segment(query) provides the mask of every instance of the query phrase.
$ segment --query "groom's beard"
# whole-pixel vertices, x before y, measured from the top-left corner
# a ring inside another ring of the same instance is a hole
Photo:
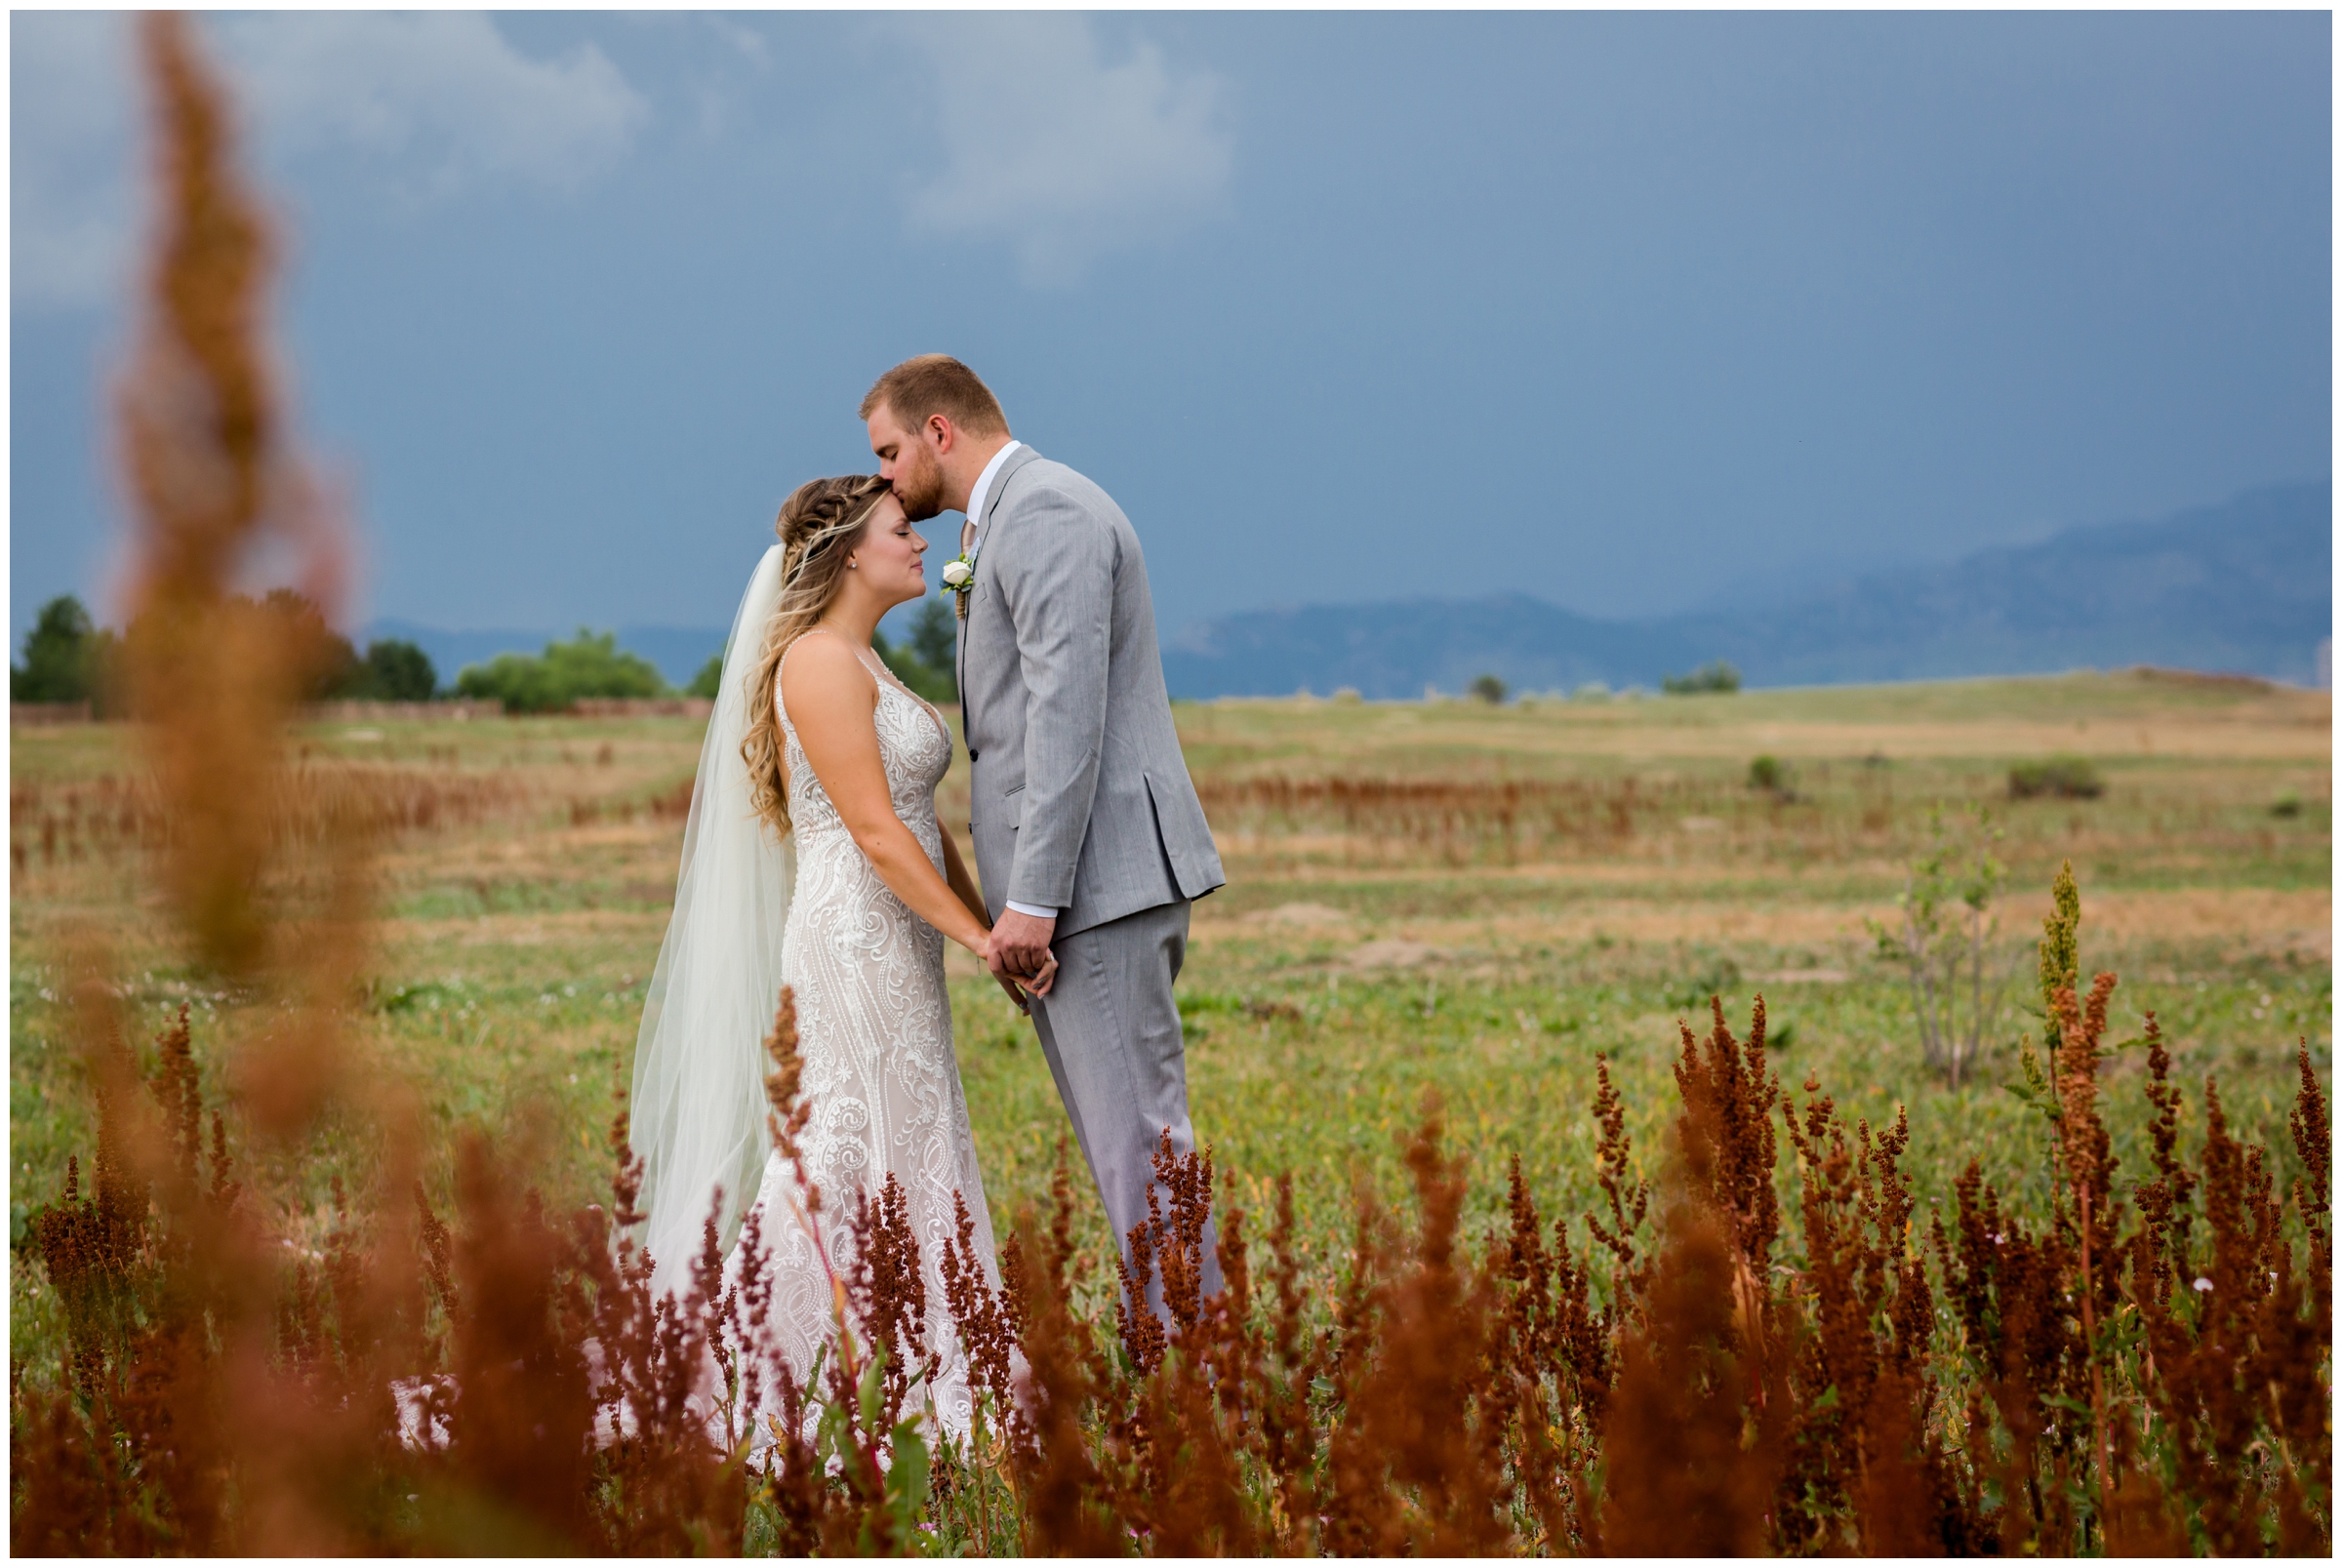
[[[904,509],[908,520],[916,523],[935,517],[944,509],[944,476],[940,462],[922,449],[916,448],[918,460],[899,461],[891,486],[892,492]]]

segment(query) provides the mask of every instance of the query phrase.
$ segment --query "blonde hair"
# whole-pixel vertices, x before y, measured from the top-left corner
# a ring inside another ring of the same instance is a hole
[[[747,682],[747,728],[740,750],[747,768],[752,808],[784,837],[791,830],[781,735],[776,709],[776,687],[782,662],[792,643],[809,630],[831,604],[844,578],[848,558],[891,486],[884,478],[871,475],[815,479],[799,487],[783,504],[775,527],[784,548],[781,592]]]

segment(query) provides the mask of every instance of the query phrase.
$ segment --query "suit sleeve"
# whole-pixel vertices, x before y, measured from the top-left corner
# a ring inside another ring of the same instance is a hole
[[[1014,523],[1020,537],[1015,562],[1002,562],[1001,587],[1015,634],[1026,698],[1025,777],[1016,852],[1005,897],[1018,903],[1063,910],[1072,903],[1077,863],[1087,832],[1102,759],[1108,708],[1110,636],[1119,548],[1110,528],[1074,500],[1055,490],[1041,490],[1022,501]]]

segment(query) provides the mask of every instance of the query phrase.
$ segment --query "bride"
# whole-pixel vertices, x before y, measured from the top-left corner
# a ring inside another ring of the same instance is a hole
[[[940,830],[933,797],[953,747],[943,716],[893,677],[870,646],[881,616],[925,592],[921,539],[882,478],[811,480],[789,497],[734,622],[686,830],[675,906],[645,1002],[633,1076],[633,1146],[642,1159],[654,1292],[677,1291],[697,1255],[711,1207],[735,1272],[738,1235],[752,1192],[772,1274],[772,1328],[795,1374],[803,1378],[836,1326],[831,1275],[799,1218],[807,1206],[766,1128],[762,1047],[783,985],[794,992],[809,1120],[801,1140],[807,1177],[820,1187],[828,1264],[843,1273],[852,1240],[840,1220],[892,1174],[904,1188],[925,1273],[929,1341],[943,1362],[928,1394],[946,1431],[965,1432],[973,1410],[964,1354],[949,1321],[939,1263],[962,1194],[974,1221],[978,1257],[997,1287],[993,1239],[955,1059],[943,958],[947,937],[983,958],[990,934],[984,904],[950,835]],[[1045,995],[1054,978],[1054,960],[1026,986]]]

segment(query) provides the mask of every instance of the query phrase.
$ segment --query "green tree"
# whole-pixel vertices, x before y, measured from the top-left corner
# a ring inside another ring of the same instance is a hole
[[[948,673],[955,669],[957,649],[956,616],[939,594],[925,600],[911,629],[909,640],[912,649],[929,668]]]
[[[283,619],[291,632],[298,658],[307,672],[300,693],[302,700],[312,702],[360,695],[365,666],[349,640],[333,630],[314,602],[293,588],[281,587],[270,590],[257,607],[262,614]],[[240,609],[250,605],[251,601],[238,594],[230,605]]]
[[[686,696],[711,700],[718,695],[725,654],[720,650],[707,661],[685,689]]]
[[[1502,704],[1508,694],[1507,684],[1495,673],[1482,673],[1472,681],[1469,688],[1470,695],[1475,699],[1493,704]]]
[[[356,682],[361,689],[348,694],[388,702],[427,702],[437,694],[437,673],[427,654],[419,645],[401,639],[385,639],[370,642]]]
[[[904,684],[929,701],[943,705],[957,702],[955,674],[956,636],[955,616],[940,596],[929,598],[921,607],[904,643],[892,645],[880,634],[873,637],[873,648]]]
[[[594,634],[583,627],[572,641],[549,643],[541,656],[505,653],[485,663],[466,666],[459,675],[455,689],[461,697],[501,701],[510,712],[562,712],[584,698],[652,698],[666,695],[669,689],[658,669],[642,657],[618,649],[614,633]]]
[[[23,663],[11,665],[11,702],[43,703],[72,703],[92,700],[98,683],[97,655],[104,645],[79,598],[66,594],[53,599],[41,607],[23,647]]]

